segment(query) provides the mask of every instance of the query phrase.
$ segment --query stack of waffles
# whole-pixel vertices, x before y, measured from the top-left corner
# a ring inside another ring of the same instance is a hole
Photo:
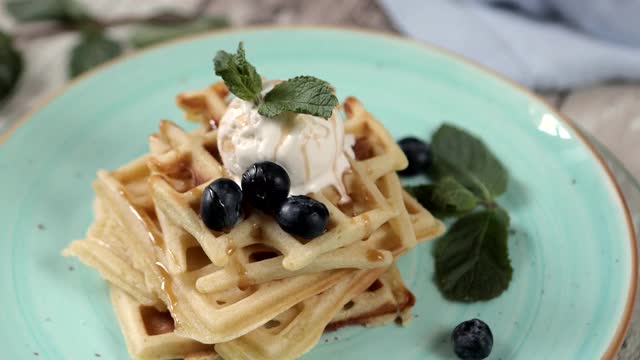
[[[94,208],[95,220],[84,239],[73,242],[65,251],[65,255],[74,255],[87,265],[96,269],[110,283],[112,299],[131,357],[142,360],[183,359],[295,359],[311,349],[319,340],[324,331],[351,324],[374,325],[408,321],[415,299],[405,285],[395,264],[397,259],[420,242],[442,234],[444,226],[403,190],[396,172],[406,166],[407,160],[388,132],[354,97],[347,98],[342,106],[346,116],[345,131],[356,138],[351,168],[342,178],[352,201],[342,204],[338,193],[331,187],[309,195],[325,204],[331,215],[326,233],[307,242],[284,232],[272,218],[254,210],[228,233],[210,231],[199,218],[200,194],[210,182],[226,174],[218,153],[215,121],[221,118],[227,106],[228,93],[223,83],[218,83],[201,90],[180,94],[176,100],[189,119],[200,121],[203,126],[189,133],[169,121],[161,121],[159,132],[149,138],[150,152],[112,172],[100,171],[93,185],[96,193]]]

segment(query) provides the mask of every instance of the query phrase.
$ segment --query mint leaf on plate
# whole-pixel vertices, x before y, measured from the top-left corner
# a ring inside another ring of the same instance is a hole
[[[454,224],[444,236],[437,240],[434,253],[436,265],[435,281],[444,296],[451,300],[467,302],[492,299],[498,296],[507,289],[513,272],[509,258],[507,245],[509,220],[508,214],[499,208],[472,213],[462,217]]]
[[[101,64],[121,54],[122,50],[121,45],[117,42],[109,38],[101,31],[88,31],[83,34],[80,42],[74,47],[71,53],[70,66],[69,70],[72,77],[74,77],[89,69]]]
[[[420,202],[424,207],[440,216],[460,215],[468,212],[474,209],[478,205],[478,200],[476,196],[458,182],[452,176],[448,176],[441,179],[436,184],[420,185],[405,188],[406,190]]]
[[[230,54],[222,50],[217,53],[214,59],[214,63],[215,73],[223,79],[229,91],[238,97],[244,100],[253,102],[257,104],[259,100],[262,87],[262,80],[255,68],[246,60],[244,47],[241,41],[236,54]]]
[[[445,123],[433,134],[431,143],[432,161],[430,172],[436,183],[407,187],[407,191],[428,209],[441,216],[457,216],[456,220],[447,233],[437,240],[433,253],[435,264],[435,276],[434,280],[444,297],[450,300],[468,302],[489,300],[498,296],[509,286],[513,271],[509,257],[508,242],[509,214],[495,203],[495,198],[506,191],[508,176],[506,169],[481,140],[459,128]],[[479,211],[474,211],[479,204],[484,208]]]
[[[489,201],[506,191],[508,176],[506,169],[481,140],[459,128],[446,124],[440,127],[433,135],[431,148],[433,157],[432,172],[437,179],[447,176],[451,176],[483,200]]]
[[[326,119],[330,117],[334,109],[338,104],[338,100],[334,94],[334,90],[329,83],[311,76],[298,76],[283,82],[277,85],[268,93],[264,96],[264,101],[259,107],[258,112],[263,115],[269,117],[273,117],[284,112],[291,112],[308,114],[325,118]]]

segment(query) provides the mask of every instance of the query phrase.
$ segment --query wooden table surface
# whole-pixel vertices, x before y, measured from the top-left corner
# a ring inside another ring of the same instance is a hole
[[[640,135],[640,84],[613,83],[542,94],[547,101],[609,148],[636,178],[640,178],[640,157],[636,156]],[[210,3],[206,13],[227,15],[234,26],[261,24],[310,24],[354,26],[393,33],[397,32],[379,5],[373,0],[217,0]],[[0,111],[0,131],[65,83],[66,54],[75,40],[75,35],[69,33],[19,44],[27,59],[27,70],[16,94]],[[175,8],[191,10],[200,0],[137,0],[133,8],[131,0],[82,0],[92,11],[104,18],[115,18],[125,15],[144,15],[158,9]],[[637,360],[640,356],[640,319],[637,311],[618,359]],[[0,8],[0,28],[10,30],[16,28],[13,22]],[[113,31],[115,37],[124,37],[128,31],[124,28]]]

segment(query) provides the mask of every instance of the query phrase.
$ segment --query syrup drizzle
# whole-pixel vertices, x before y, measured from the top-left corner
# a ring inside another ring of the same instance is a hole
[[[279,141],[277,146],[275,147],[273,155],[273,159],[276,160],[277,158],[277,154],[285,142],[289,135],[291,131],[292,125],[289,121],[285,121],[281,128],[281,131]]]
[[[147,236],[152,244],[161,248],[164,248],[164,240],[161,234],[159,234],[152,225],[152,222],[148,215],[141,212],[133,205],[131,200],[128,195],[124,190],[120,190],[119,192],[121,196],[123,196],[127,202],[129,210],[134,216],[141,224],[147,232]]]
[[[250,236],[255,240],[258,242],[262,242],[263,240],[263,232],[261,227],[257,223],[253,223],[255,224],[252,224],[252,228],[250,232]]]
[[[307,149],[308,140],[305,140],[302,144],[301,148],[304,162],[304,174],[305,182],[308,182],[310,177],[310,164],[308,156]]]
[[[161,234],[159,234],[153,225],[153,223],[147,214],[140,211],[134,206],[133,206],[127,193],[121,188],[118,193],[127,201],[129,209],[134,216],[142,225],[147,232],[147,236],[153,245],[162,249],[164,248],[164,240]],[[167,306],[171,313],[178,305],[178,300],[173,289],[173,281],[171,276],[164,264],[158,260],[154,250],[153,256],[157,259],[154,264],[161,281],[161,289],[166,295],[168,302]],[[175,255],[169,251],[170,257]],[[179,324],[176,320],[176,326]]]
[[[383,253],[377,250],[373,249],[369,249],[367,252],[367,259],[370,261],[377,262],[382,261],[384,260],[384,256]]]
[[[370,234],[372,230],[371,227],[372,227],[371,224],[370,218],[368,214],[364,214],[363,213],[362,218],[364,225],[365,232],[366,234]]]
[[[229,264],[230,268],[236,272],[238,279],[238,290],[245,291],[249,289],[253,286],[253,282],[248,276],[248,272],[244,266],[237,257],[231,257]]]
[[[177,306],[178,302],[177,298],[173,289],[173,281],[168,271],[165,266],[161,262],[157,261],[155,265],[161,278],[161,289],[166,295],[169,301],[167,305],[169,309],[172,313]]]

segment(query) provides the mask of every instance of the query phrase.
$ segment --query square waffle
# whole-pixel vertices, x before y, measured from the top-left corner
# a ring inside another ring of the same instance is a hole
[[[178,358],[188,360],[216,360],[220,359],[215,347],[227,352],[228,359],[236,359],[234,351],[247,346],[259,347],[261,343],[269,343],[276,342],[281,345],[272,348],[268,358],[284,359],[284,352],[292,353],[287,347],[288,343],[277,338],[286,335],[282,331],[291,325],[295,317],[299,315],[303,306],[317,308],[319,299],[294,306],[264,325],[243,340],[230,345],[217,345],[203,344],[191,339],[179,336],[174,332],[175,324],[169,312],[142,305],[125,292],[112,285],[111,292],[111,299],[131,355],[134,360],[165,360]],[[323,331],[333,331],[348,325],[377,326],[395,321],[402,322],[403,316],[409,311],[415,300],[412,294],[405,286],[396,267],[392,266],[377,279],[364,291],[346,302],[335,303],[335,307],[343,306]],[[325,297],[324,306],[334,302],[335,295]],[[256,354],[252,359],[266,358]],[[255,352],[266,353],[258,348]],[[253,345],[248,343],[253,339]],[[304,321],[301,317],[298,321]]]
[[[217,134],[215,124],[225,112],[227,91],[223,84],[218,83],[202,90],[180,94],[177,101],[189,118],[203,123],[200,128],[189,133],[169,121],[161,121],[159,132],[148,138],[151,152],[112,172],[100,171],[94,185],[96,193],[95,219],[85,239],[73,242],[64,253],[77,256],[88,265],[95,268],[113,285],[112,298],[131,354],[136,359],[195,358],[215,358],[217,352],[227,359],[295,359],[316,344],[323,331],[350,324],[374,325],[407,318],[415,299],[405,286],[393,262],[416,245],[418,241],[435,237],[444,231],[442,223],[402,190],[396,171],[406,166],[407,160],[386,129],[352,96],[344,101],[345,132],[355,137],[355,159],[350,159],[351,168],[342,179],[352,200],[347,204],[339,203],[339,194],[331,187],[310,195],[327,206],[330,216],[327,233],[307,242],[286,233],[270,218],[255,210],[228,233],[217,233],[205,227],[198,215],[202,191],[211,181],[227,175],[217,152]],[[149,330],[149,324],[165,324],[158,330]]]

